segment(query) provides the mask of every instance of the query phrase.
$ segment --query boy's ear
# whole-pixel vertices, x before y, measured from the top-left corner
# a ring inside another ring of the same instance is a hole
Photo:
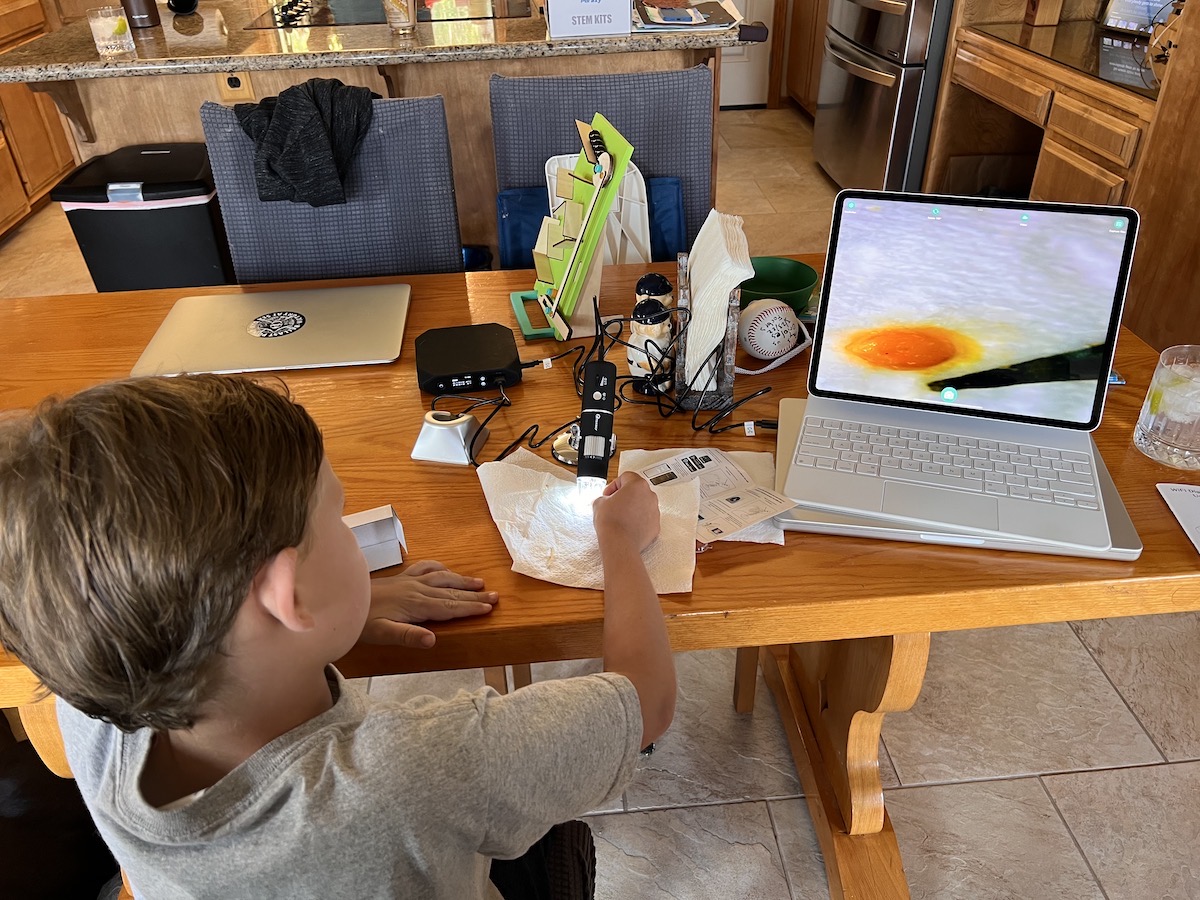
[[[290,630],[299,632],[311,630],[315,623],[308,611],[298,602],[295,589],[298,549],[286,548],[264,563],[260,568],[251,585],[250,596],[268,615]]]

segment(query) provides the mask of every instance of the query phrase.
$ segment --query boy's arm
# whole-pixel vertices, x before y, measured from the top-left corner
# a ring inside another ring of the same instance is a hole
[[[371,607],[361,637],[365,643],[397,644],[410,647],[429,648],[435,643],[434,633],[413,623],[443,620],[490,613],[498,598],[497,592],[483,591],[483,579],[458,575],[436,561],[421,561],[411,564],[402,574],[371,579]]]
[[[658,537],[659,515],[657,497],[644,479],[633,473],[624,473],[606,487],[604,495],[594,503],[594,517],[604,571],[605,619],[603,629],[603,653],[605,670],[625,675],[637,689],[643,722],[641,746],[645,747],[661,736],[673,718],[676,696],[675,666],[659,601],[641,557],[641,551]]]

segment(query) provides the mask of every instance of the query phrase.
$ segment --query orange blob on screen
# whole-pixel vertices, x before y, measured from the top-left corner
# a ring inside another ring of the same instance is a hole
[[[966,356],[974,356],[978,345],[971,339],[954,331],[936,326],[891,326],[855,333],[844,345],[848,353],[871,366],[898,371],[911,371],[932,369]]]

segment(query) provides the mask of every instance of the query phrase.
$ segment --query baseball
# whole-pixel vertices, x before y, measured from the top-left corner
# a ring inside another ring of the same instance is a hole
[[[792,349],[797,343],[800,329],[799,322],[793,310],[785,303],[776,299],[760,299],[750,302],[741,313],[739,318],[738,333],[739,344],[752,357],[762,360],[776,359]]]

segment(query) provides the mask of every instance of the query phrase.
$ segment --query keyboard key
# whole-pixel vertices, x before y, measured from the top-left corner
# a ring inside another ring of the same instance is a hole
[[[936,443],[938,437],[936,433],[921,431],[918,434],[918,439],[925,442],[932,442]]]
[[[1013,474],[1005,475],[1005,483],[1011,486],[1013,485],[1026,486],[1026,481],[1023,476]]]
[[[801,441],[801,446],[824,447],[831,447],[833,442],[827,437],[812,435],[805,433]]]
[[[1007,462],[996,462],[994,466],[995,471],[1002,474],[1009,475],[1014,474],[1015,470],[1013,466]]]
[[[1057,505],[1074,507],[1076,505],[1074,497],[1065,494],[1054,493],[1053,495],[1054,503]]]
[[[847,450],[851,449],[851,442],[847,440],[836,440],[832,442],[834,448],[840,450]]]
[[[1020,453],[1030,457],[1037,457],[1040,453],[1040,448],[1029,445],[1020,445]]]
[[[977,469],[967,469],[964,473],[964,478],[976,481],[982,481],[985,473]]]
[[[994,450],[998,450],[998,444],[994,441],[981,439],[977,442],[980,448],[991,451]]]
[[[999,449],[1007,453],[1017,453],[1019,449],[1018,445],[1008,442],[999,442]]]
[[[1007,485],[988,482],[984,484],[985,492],[991,495],[998,495],[1002,496],[1007,495]]]
[[[1040,448],[1040,456],[1047,459],[1058,459],[1061,457],[1058,450],[1051,448]]]
[[[888,468],[898,468],[901,464],[901,460],[890,457],[885,457],[880,460],[880,466]]]
[[[1099,507],[1098,503],[1094,501],[1080,498],[1076,500],[1076,506],[1088,509],[1098,509]]]
[[[932,461],[932,456],[929,452],[923,451],[913,451],[912,456],[913,459],[921,462],[928,462]]]
[[[1068,451],[1064,450],[1061,454],[1061,458],[1067,461],[1085,463],[1090,462],[1090,457],[1086,454],[1075,451]]]
[[[1009,485],[1009,496],[1019,499],[1030,499],[1030,492],[1027,487],[1016,485]]]
[[[855,462],[840,459],[835,462],[835,470],[843,472],[853,472],[855,467]]]
[[[1031,500],[1038,502],[1052,502],[1053,498],[1052,494],[1046,491],[1031,490]]]
[[[918,434],[915,430],[901,428],[899,431],[899,436],[906,439],[912,440],[918,438]]]
[[[881,426],[878,434],[889,437],[893,437],[898,435],[898,429],[890,426]]]
[[[959,441],[960,446],[968,448],[975,448],[979,445],[975,438],[969,437],[961,437]]]
[[[923,473],[934,474],[941,474],[941,466],[931,462],[925,462],[921,464],[921,470]]]
[[[795,464],[799,466],[812,467],[816,464],[816,457],[806,454],[801,453],[796,456],[795,460]]]
[[[874,476],[879,474],[879,467],[875,465],[866,463],[860,463],[855,469],[855,473]]]
[[[819,469],[823,469],[832,470],[835,465],[835,460],[830,458],[817,458],[817,462],[816,467]]]

